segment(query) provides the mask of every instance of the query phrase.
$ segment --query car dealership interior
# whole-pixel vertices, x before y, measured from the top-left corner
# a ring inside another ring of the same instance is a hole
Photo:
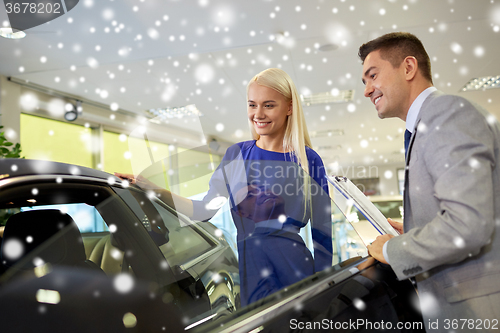
[[[29,161],[2,165],[0,180],[15,176],[28,178],[1,184],[0,218],[13,213],[33,214],[25,199],[42,209],[58,209],[73,216],[82,235],[88,258],[99,250],[98,266],[110,277],[124,272],[147,280],[152,276],[156,287],[161,286],[164,271],[146,263],[151,256],[158,256],[173,267],[173,278],[187,296],[177,298],[177,287],[162,290],[161,306],[169,306],[181,299],[180,311],[192,311],[173,326],[186,330],[221,318],[247,325],[259,305],[299,299],[294,292],[328,298],[323,290],[308,280],[271,301],[258,304],[246,312],[239,312],[248,322],[230,317],[234,311],[240,310],[241,251],[236,244],[237,231],[227,207],[210,221],[212,224],[197,224],[176,210],[175,205],[159,203],[154,193],[133,186],[132,179],[148,178],[158,186],[184,198],[201,200],[209,189],[209,182],[230,146],[252,138],[247,114],[247,84],[258,73],[268,68],[283,68],[296,83],[313,148],[322,159],[328,176],[347,177],[383,214],[383,217],[403,221],[405,151],[404,142],[405,123],[399,118],[379,119],[372,101],[363,95],[362,64],[357,49],[364,43],[391,31],[406,31],[420,37],[430,57],[434,87],[445,93],[462,96],[490,111],[492,119],[500,119],[500,0],[56,0],[46,2],[61,4],[61,12],[53,18],[36,17],[46,22],[26,29],[13,29],[14,12],[24,7],[0,6],[0,129],[6,141],[0,142],[2,157],[19,142],[22,158],[48,162],[31,165]],[[384,228],[373,230],[372,218],[351,198],[358,198],[355,192],[342,193],[347,200],[344,209],[335,198],[328,221],[333,241],[333,263],[336,272],[348,266],[342,262],[367,255],[367,247]],[[367,297],[367,306],[380,307],[370,294],[406,295],[408,286],[397,285],[394,278],[386,278],[386,272],[374,274],[396,291],[387,292],[384,283],[357,297]],[[313,235],[309,225],[300,232],[307,248],[319,256],[320,250],[313,249]],[[48,182],[63,184],[65,202]],[[145,250],[138,245],[145,238],[159,247]],[[416,318],[395,310],[387,315],[390,318]],[[54,161],[82,168],[83,171],[68,171]],[[134,221],[141,222],[146,231],[123,233],[133,230]],[[129,182],[112,176],[115,172],[133,175]],[[161,216],[167,227],[155,229],[155,216]],[[258,321],[238,329],[258,332]],[[345,274],[335,279],[338,282],[352,281]],[[198,313],[198,297],[207,301]],[[407,309],[393,299],[385,303]],[[76,217],[93,221],[83,226]],[[143,257],[126,257],[142,251]],[[290,302],[287,309],[302,307]],[[217,323],[208,329],[218,333]],[[117,261],[110,264],[115,253],[119,253]],[[29,181],[30,191],[21,192]],[[258,313],[264,323],[266,313]],[[193,243],[183,243],[181,240],[192,239]]]
[[[424,43],[431,59],[434,85],[442,91],[463,96],[481,105],[497,117],[500,111],[498,94],[500,66],[496,60],[499,45],[500,5],[499,1],[413,0],[358,1],[354,0],[296,2],[263,0],[258,2],[198,0],[188,1],[105,1],[83,0],[65,14],[49,22],[26,30],[23,39],[0,38],[1,76],[0,122],[9,141],[20,142],[24,158],[65,162],[113,172],[139,173],[154,161],[179,154],[179,159],[170,159],[170,168],[178,174],[179,193],[188,196],[206,191],[210,174],[230,144],[251,139],[246,116],[246,84],[258,72],[271,67],[282,68],[292,77],[300,93],[313,146],[322,158],[329,173],[356,179],[365,193],[388,196],[400,194],[404,163],[403,142],[404,123],[399,119],[380,120],[372,103],[363,96],[364,87],[361,81],[361,64],[357,56],[358,46],[372,38],[391,31],[407,31],[416,34]],[[0,21],[5,29],[10,26],[6,11],[0,10]],[[143,133],[147,133],[152,155],[148,153]],[[492,85],[482,85],[482,78],[492,79]],[[479,79],[480,84],[467,85],[472,79]]]

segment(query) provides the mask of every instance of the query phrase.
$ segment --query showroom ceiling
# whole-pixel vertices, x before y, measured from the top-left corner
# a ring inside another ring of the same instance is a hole
[[[177,107],[194,104],[203,115],[198,124],[205,136],[233,142],[249,139],[246,117],[246,84],[253,75],[269,67],[281,67],[292,76],[301,94],[305,96],[336,91],[352,90],[350,102],[304,105],[308,126],[315,147],[328,166],[373,165],[402,163],[404,159],[402,152],[404,123],[400,119],[379,120],[372,104],[363,95],[364,86],[361,82],[361,64],[357,57],[357,49],[362,43],[389,31],[409,31],[421,38],[432,60],[435,87],[443,91],[468,97],[500,117],[500,89],[461,93],[461,89],[471,78],[500,75],[500,63],[497,59],[500,49],[500,1],[440,0],[316,0],[312,1],[286,0],[232,1],[202,0],[185,1],[121,0],[80,0],[79,4],[68,13],[46,24],[27,30],[27,37],[16,41],[0,38],[0,74],[39,85],[86,100],[112,106],[108,113],[134,113],[146,117],[146,110],[154,108]],[[194,127],[191,121],[184,119],[176,123],[191,132]],[[0,19],[4,26],[8,24],[6,12],[0,11]]]

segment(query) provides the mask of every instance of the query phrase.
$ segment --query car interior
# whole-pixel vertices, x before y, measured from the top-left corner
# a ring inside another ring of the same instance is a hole
[[[3,236],[4,251],[0,254],[0,257],[4,265],[9,267],[13,266],[22,267],[29,269],[36,267],[37,262],[31,261],[26,261],[26,255],[35,249],[37,252],[37,257],[45,263],[49,263],[53,265],[61,265],[94,269],[103,272],[97,264],[87,258],[82,237],[74,220],[67,214],[60,213],[61,211],[53,209],[44,209],[42,210],[22,211],[10,217],[7,221]],[[24,255],[18,256],[15,247],[19,247],[19,243],[24,249]]]
[[[46,183],[36,184],[37,191],[33,191],[34,185],[19,186],[10,190],[2,190],[2,197],[9,200],[1,200],[1,214],[4,227],[1,256],[3,272],[10,268],[32,267],[38,266],[40,262],[33,263],[34,259],[41,259],[44,263],[93,269],[111,276],[124,272],[135,274],[127,262],[134,261],[133,255],[129,261],[124,254],[128,250],[123,244],[127,234],[126,230],[112,234],[100,214],[106,214],[106,223],[117,225],[112,222],[118,218],[114,208],[121,203],[111,191],[103,186],[71,184],[60,184],[55,188]],[[123,203],[119,210],[127,209]],[[121,214],[126,217],[133,214]],[[82,213],[81,207],[86,208]],[[89,225],[89,220],[93,220]]]

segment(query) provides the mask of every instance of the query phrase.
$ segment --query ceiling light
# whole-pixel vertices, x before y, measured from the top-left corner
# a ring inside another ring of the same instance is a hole
[[[77,119],[78,115],[76,111],[77,110],[69,110],[71,111],[66,111],[64,118],[68,121],[73,121]]]
[[[145,113],[155,118],[149,120],[152,122],[159,123],[163,121],[168,121],[168,119],[177,118],[189,117],[193,116],[197,116],[199,117],[203,115],[197,108],[194,104],[180,107],[172,107],[152,109],[146,110]]]
[[[215,138],[212,138],[212,139],[209,144],[209,148],[214,151],[218,151],[220,147],[220,145]]]
[[[329,43],[321,45],[318,48],[318,50],[322,52],[326,52],[333,51],[339,48],[339,46],[335,44]]]
[[[14,32],[13,32],[12,28],[0,28],[0,36],[5,38],[12,39],[21,39],[25,37],[26,35],[26,33],[22,31]]]
[[[68,121],[73,121],[77,119],[78,117],[82,112],[82,110],[81,101],[76,101],[76,105],[69,103],[68,102],[65,106],[66,113],[65,111],[64,118]]]
[[[337,93],[333,95],[329,92],[320,93],[308,95],[309,96],[300,95],[301,101],[307,106],[319,104],[339,103],[343,103],[352,101],[354,94],[354,90],[341,90]]]
[[[318,145],[317,150],[323,150],[321,151],[328,150],[341,150],[342,148],[342,146],[340,145],[326,145],[324,146],[319,146]]]
[[[270,40],[275,42],[287,48],[292,48],[295,46],[296,42],[294,38],[292,38],[288,32],[280,32],[270,36]]]
[[[489,76],[471,79],[462,89],[462,91],[473,91],[489,89],[496,88],[500,88],[500,75],[496,76]]]
[[[343,129],[329,129],[331,130],[314,131],[310,131],[310,136],[314,138],[323,137],[342,136],[345,134]]]

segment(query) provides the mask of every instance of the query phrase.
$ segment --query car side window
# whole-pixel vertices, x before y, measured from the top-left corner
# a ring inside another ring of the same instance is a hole
[[[52,209],[58,210],[71,216],[77,225],[81,233],[96,233],[109,231],[108,227],[95,207],[84,203],[73,203],[69,204],[61,204],[37,206],[29,206],[20,208],[20,211],[22,211]]]
[[[204,235],[202,230],[186,218],[179,216],[162,205],[154,201],[150,201],[143,193],[137,192],[132,189],[126,190],[115,188],[117,193],[129,206],[142,222],[151,237],[171,266],[180,265],[184,263],[190,259],[194,258],[216,246],[215,242]]]
[[[180,222],[178,217],[176,217],[157,203],[153,202],[154,207],[157,209],[165,224],[169,232],[169,248],[172,251],[166,251],[167,249],[160,248],[168,261],[175,265],[180,264],[191,258],[195,257],[211,249],[215,245],[202,235],[197,227]]]

